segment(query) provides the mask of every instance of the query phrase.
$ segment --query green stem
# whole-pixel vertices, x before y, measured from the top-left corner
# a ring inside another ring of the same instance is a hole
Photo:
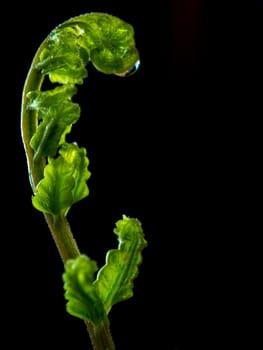
[[[86,322],[85,321],[87,329],[90,335],[90,337],[93,347],[94,350],[114,350],[116,349],[113,340],[109,327],[107,326],[105,322],[102,322],[98,325],[94,326],[90,323]]]
[[[100,329],[96,329],[96,336],[102,340],[102,342],[101,342],[104,347],[104,349],[109,350],[115,350],[115,345],[112,338],[110,331],[109,326],[106,325],[104,321],[100,326]]]
[[[65,216],[61,215],[53,216],[49,214],[44,214],[47,223],[50,231],[54,240],[61,258],[64,264],[65,264],[68,259],[73,259],[79,256],[80,252],[76,242],[74,238],[69,224]]]
[[[23,90],[22,98],[21,111],[21,129],[22,139],[25,151],[26,156],[30,182],[33,191],[35,190],[36,186],[43,176],[43,173],[46,162],[47,161],[43,158],[37,161],[39,162],[34,162],[34,154],[33,150],[30,145],[30,141],[36,130],[38,126],[38,114],[34,111],[29,111],[27,108],[27,95],[29,91],[36,90],[40,90],[42,86],[44,80],[44,76],[34,67],[45,44],[45,40],[40,46],[36,53],[28,73]]]

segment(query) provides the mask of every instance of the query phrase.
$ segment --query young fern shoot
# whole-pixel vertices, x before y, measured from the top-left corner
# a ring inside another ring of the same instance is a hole
[[[85,321],[94,350],[115,350],[115,345],[110,332],[108,315],[113,305],[133,296],[133,282],[138,274],[138,268],[142,261],[142,251],[147,245],[140,221],[123,215],[114,228],[119,243],[117,248],[111,250],[106,254],[105,265],[99,270],[96,262],[81,252],[75,240],[67,219],[67,214],[73,205],[88,196],[89,192],[87,181],[90,177],[89,164],[86,149],[78,146],[77,142],[67,142],[67,135],[80,116],[80,106],[71,100],[77,92],[77,85],[82,84],[87,75],[87,66],[90,62],[99,71],[106,74],[115,74],[123,77],[135,73],[140,63],[139,54],[135,44],[133,27],[119,18],[105,13],[87,13],[70,19],[59,25],[49,34],[39,47],[32,62],[23,88],[21,112],[21,132],[27,163],[29,179],[32,189],[32,205],[43,214],[65,268],[63,275],[64,291],[67,312]],[[51,88],[43,90],[44,79],[49,79]]]

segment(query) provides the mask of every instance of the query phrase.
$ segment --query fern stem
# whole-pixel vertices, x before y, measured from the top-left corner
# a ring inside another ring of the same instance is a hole
[[[80,251],[74,238],[69,224],[65,216],[61,215],[53,216],[49,214],[44,214],[47,223],[61,258],[64,264],[65,264],[68,259],[73,259],[80,255]]]
[[[34,154],[33,150],[30,145],[30,141],[32,137],[36,131],[38,124],[38,117],[36,111],[29,111],[27,108],[27,95],[29,91],[36,90],[40,90],[44,80],[44,75],[35,69],[35,63],[39,60],[39,56],[43,48],[46,44],[46,40],[44,40],[37,51],[33,60],[26,79],[23,89],[21,108],[21,131],[23,144],[25,151],[26,156],[30,182],[31,186],[34,192],[36,186],[43,176],[43,172],[46,162],[43,158],[37,162],[38,163],[34,162]]]
[[[90,334],[94,334],[94,339],[91,335],[91,341],[93,341],[93,344],[94,350],[115,350],[115,345],[112,338],[110,331],[109,326],[107,326],[105,322],[101,322],[101,323],[95,326],[89,325],[87,322],[87,327],[88,331]]]

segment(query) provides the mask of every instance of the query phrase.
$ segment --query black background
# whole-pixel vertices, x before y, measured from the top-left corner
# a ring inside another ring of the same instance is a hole
[[[126,1],[76,1],[72,2],[48,1],[31,4],[25,0],[19,9],[9,4],[2,12],[2,16],[8,18],[3,30],[1,56],[4,61],[2,74],[4,78],[2,103],[5,113],[2,118],[8,122],[2,131],[4,165],[3,170],[3,231],[5,239],[3,245],[3,288],[7,295],[4,318],[8,331],[8,349],[18,342],[20,347],[30,349],[53,347],[64,349],[92,349],[83,322],[66,313],[61,276],[63,267],[42,214],[33,209],[24,152],[20,134],[20,108],[23,85],[34,54],[42,41],[55,26],[71,17],[87,12],[100,11],[116,15],[133,25],[142,65],[136,74],[126,79],[100,74],[92,66],[88,67],[89,77],[79,89],[78,97],[82,112],[79,122],[73,127],[70,138],[87,149],[92,176],[89,181],[90,196],[71,209],[68,217],[73,232],[81,250],[102,265],[107,250],[116,247],[116,237],[112,232],[115,222],[124,214],[138,218],[142,223],[148,243],[139,275],[134,283],[134,297],[114,306],[110,314],[111,328],[117,349],[158,349],[181,350],[222,347],[229,335],[234,337],[226,344],[231,345],[236,335],[241,336],[235,328],[237,315],[242,316],[238,307],[239,293],[235,288],[240,266],[232,254],[240,253],[236,239],[237,225],[247,224],[238,210],[245,204],[244,193],[240,189],[243,182],[242,162],[248,157],[246,140],[250,135],[247,120],[259,115],[257,101],[261,99],[262,71],[261,59],[262,3],[258,1],[243,8],[239,5],[218,5],[209,1],[163,1],[159,3]]]

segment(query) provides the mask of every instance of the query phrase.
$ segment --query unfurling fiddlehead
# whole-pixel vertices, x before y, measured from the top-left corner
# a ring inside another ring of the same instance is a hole
[[[40,45],[33,60],[26,79],[23,91],[21,113],[21,133],[27,161],[29,178],[33,193],[31,202],[35,208],[43,213],[65,267],[63,277],[67,310],[70,314],[85,320],[93,346],[95,350],[114,350],[114,344],[108,329],[109,325],[108,314],[114,304],[132,296],[133,279],[138,275],[138,267],[142,260],[141,252],[147,245],[140,222],[136,219],[124,216],[117,222],[114,231],[118,237],[119,243],[118,249],[112,249],[107,253],[105,266],[98,270],[96,262],[80,252],[66,217],[72,205],[89,195],[87,181],[91,174],[88,169],[89,161],[84,147],[79,147],[76,142],[71,143],[67,142],[67,135],[80,116],[80,106],[71,100],[77,92],[77,88],[88,75],[87,68],[88,63],[92,63],[96,69],[103,73],[124,76],[132,75],[140,65],[139,55],[135,44],[133,27],[117,17],[103,13],[90,13],[71,18],[55,28]],[[44,89],[44,80],[49,78],[51,89]]]

